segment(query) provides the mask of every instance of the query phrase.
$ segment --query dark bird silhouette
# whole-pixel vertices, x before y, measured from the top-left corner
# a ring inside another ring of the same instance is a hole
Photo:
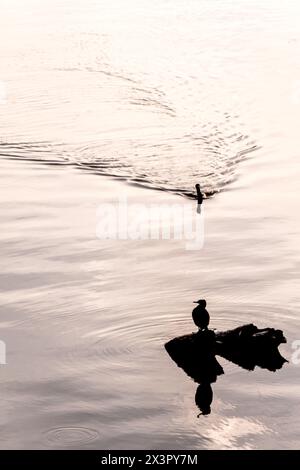
[[[208,312],[206,309],[206,301],[203,299],[197,300],[199,301],[193,302],[198,304],[198,306],[193,309],[192,316],[193,320],[197,327],[201,330],[206,330],[208,327],[210,321],[210,317]]]
[[[201,191],[200,184],[196,184],[195,186],[197,194],[197,201],[199,205],[201,205],[203,201],[203,195]]]
[[[190,377],[199,384],[195,397],[195,402],[201,412],[197,416],[210,415],[213,398],[213,392],[211,384],[215,383],[220,375],[224,374],[224,370],[216,358],[216,354],[249,371],[254,370],[256,366],[274,372],[282,368],[287,361],[279,352],[278,346],[286,341],[282,331],[271,328],[258,329],[254,324],[247,324],[231,330],[216,332],[207,328],[194,333],[174,338],[165,344],[165,348],[172,360]],[[209,315],[205,308],[206,304],[205,300],[200,300],[193,312],[193,318],[197,326],[201,328],[209,323]]]

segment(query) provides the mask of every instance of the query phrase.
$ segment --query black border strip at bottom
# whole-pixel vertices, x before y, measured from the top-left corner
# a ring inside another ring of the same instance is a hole
[[[300,466],[300,451],[204,451],[199,451],[145,450],[141,451],[115,450],[110,451],[106,450],[79,451],[73,450],[16,451],[5,450],[0,452],[0,466],[2,469],[4,464],[21,465],[21,468],[26,468],[27,464],[29,468],[34,468],[35,464],[39,468],[47,466],[51,467],[56,464],[65,465],[75,464],[89,469],[103,467],[119,465],[124,468],[136,468],[144,466],[148,467],[153,466],[175,466],[187,465],[191,468],[197,466],[203,467],[207,465],[240,465],[253,467],[253,465],[278,467],[283,468],[290,464]]]

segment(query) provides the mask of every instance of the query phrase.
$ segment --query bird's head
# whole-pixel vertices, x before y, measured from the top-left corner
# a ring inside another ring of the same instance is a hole
[[[202,307],[205,308],[206,306],[206,300],[202,299],[201,299],[197,301],[192,302],[194,303],[197,303],[198,304]]]

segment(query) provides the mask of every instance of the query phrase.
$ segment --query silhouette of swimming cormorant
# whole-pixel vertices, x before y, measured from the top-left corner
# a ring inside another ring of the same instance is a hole
[[[192,313],[192,317],[195,324],[200,330],[206,330],[208,327],[210,321],[210,317],[208,312],[206,309],[206,300],[202,299],[200,299],[200,300],[193,302],[198,304],[198,306],[193,309]]]
[[[207,415],[211,413],[211,404],[213,400],[213,391],[210,382],[204,382],[199,385],[198,385],[195,396],[195,402],[201,412],[196,416],[198,417],[201,415]]]
[[[274,372],[282,368],[283,364],[288,361],[279,353],[278,346],[286,341],[282,331],[271,328],[258,329],[255,325],[251,324],[244,325],[228,331],[216,332],[207,328],[209,321],[209,315],[205,308],[206,300],[196,302],[200,304],[193,310],[193,318],[196,324],[200,328],[198,332],[174,338],[165,344],[165,348],[172,359],[190,377],[199,385],[196,391],[195,402],[201,412],[198,416],[210,414],[213,395],[211,384],[216,382],[218,376],[224,374],[224,370],[217,360],[216,354],[236,364],[244,369],[251,371],[257,366]],[[200,306],[199,317],[197,312],[194,319],[194,313]],[[206,318],[206,322],[202,319]]]
[[[200,184],[196,184],[195,187],[196,187],[197,195],[197,201],[199,205],[201,205],[203,201],[203,196],[200,188]]]

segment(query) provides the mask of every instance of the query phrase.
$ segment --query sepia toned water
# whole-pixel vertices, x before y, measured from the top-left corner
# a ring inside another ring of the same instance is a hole
[[[6,365],[0,365],[0,448],[75,449],[216,449],[299,448],[299,359],[293,346],[299,338],[299,166],[300,62],[299,5],[297,1],[193,1],[82,0],[42,1],[0,0],[0,116],[1,294],[0,339],[6,343]],[[281,328],[289,341],[279,349],[290,362],[277,372],[258,369],[251,373],[221,359],[225,374],[213,385],[214,399],[210,416],[197,418],[195,395],[197,385],[173,363],[163,348],[166,340],[195,330],[190,317],[194,299],[206,298],[213,328],[221,330],[252,322],[261,327]],[[215,197],[204,202],[205,238],[203,250],[187,251],[182,240],[100,240],[96,238],[97,208],[102,202],[112,202],[125,190],[130,203],[195,204],[191,198],[195,182],[200,182],[206,195]]]

